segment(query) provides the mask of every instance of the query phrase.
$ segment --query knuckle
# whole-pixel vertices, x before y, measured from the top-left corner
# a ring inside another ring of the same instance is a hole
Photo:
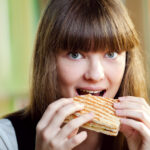
[[[63,109],[60,109],[57,113],[58,115],[65,116],[67,111],[66,110],[62,108]]]
[[[48,106],[48,110],[53,111],[57,110],[56,109],[56,105],[53,103]]]
[[[73,148],[71,144],[67,142],[66,143],[64,146],[65,146],[63,150],[71,150]]]
[[[147,103],[145,99],[144,98],[140,98],[140,101],[145,105],[147,105]]]
[[[41,124],[39,122],[36,127],[36,132],[42,132],[43,129]]]
[[[87,115],[84,115],[80,117],[82,118],[84,122],[88,120],[88,119]]]
[[[144,130],[144,126],[143,123],[139,122],[139,131],[143,131]]]
[[[145,118],[145,112],[141,111],[140,112],[140,118],[143,119]]]
[[[60,98],[59,100],[64,102],[68,99],[65,98]]]
[[[73,129],[77,128],[75,126],[75,121],[73,120],[69,122],[67,126],[69,127],[67,128]]]
[[[141,105],[141,110],[144,110],[145,108],[145,106],[143,105]]]
[[[47,132],[43,131],[42,133],[41,131],[41,139],[44,141],[48,141],[48,136]]]
[[[73,145],[77,145],[79,143],[79,139],[75,136],[72,140],[73,141],[71,141]]]
[[[145,102],[145,99],[144,98],[140,98],[140,101]]]
[[[89,114],[85,114],[85,115],[80,116],[86,121],[92,118],[91,117]]]
[[[49,141],[49,146],[52,148],[56,148],[58,144],[58,141],[57,143],[54,139]]]
[[[63,101],[65,100],[65,98],[61,98],[58,100]]]

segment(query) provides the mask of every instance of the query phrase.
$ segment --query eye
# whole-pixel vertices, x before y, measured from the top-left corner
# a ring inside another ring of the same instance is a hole
[[[81,54],[78,52],[71,52],[67,55],[72,59],[79,59],[83,58],[82,54]]]
[[[108,52],[110,53],[106,53],[105,55],[107,58],[114,59],[118,56],[118,53],[116,52]]]

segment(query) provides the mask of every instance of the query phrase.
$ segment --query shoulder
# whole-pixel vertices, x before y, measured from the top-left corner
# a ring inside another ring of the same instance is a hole
[[[34,118],[32,117],[30,113],[26,113],[25,110],[19,110],[19,111],[11,113],[4,117],[7,118],[11,123],[11,128],[13,125],[14,130],[13,130],[15,133],[17,141],[18,149],[26,149],[31,150],[29,149],[33,150],[35,146],[36,130],[36,122]]]
[[[10,120],[8,119],[0,119],[0,149],[7,150],[18,150],[17,141],[15,131],[13,126]]]

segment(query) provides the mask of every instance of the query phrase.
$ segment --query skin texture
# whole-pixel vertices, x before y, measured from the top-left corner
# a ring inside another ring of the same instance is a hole
[[[125,136],[127,140],[128,144],[130,150],[149,150],[150,148],[150,144],[149,146],[150,140],[150,107],[145,100],[145,99],[137,97],[129,96],[125,96],[127,97],[121,97],[119,98],[120,102],[119,103],[115,103],[114,106],[116,109],[116,114],[121,117],[121,126],[120,130]]]
[[[109,97],[113,98],[116,94],[119,88],[123,75],[125,67],[125,52],[121,53],[120,55],[116,53],[107,53],[107,51],[103,51],[105,52],[99,52],[93,53],[95,52],[84,53],[71,53],[63,52],[58,55],[57,61],[58,75],[59,83],[61,94],[65,97],[72,97],[77,95],[76,89],[78,88],[83,89],[87,89],[93,91],[102,91],[100,90],[106,89],[106,91],[104,95],[104,97]],[[77,58],[73,58],[74,54],[78,54]]]
[[[61,51],[63,52],[58,54],[57,59],[57,65],[58,81],[61,94],[64,98],[60,99],[49,105],[41,119],[37,125],[36,132],[36,150],[70,150],[74,148],[77,150],[83,149],[90,150],[95,150],[97,147],[99,134],[94,131],[93,135],[88,137],[87,132],[89,135],[90,131],[82,131],[78,133],[76,132],[81,125],[93,119],[94,114],[90,113],[79,117],[75,119],[64,125],[63,124],[64,119],[71,114],[75,112],[84,108],[81,104],[74,103],[71,97],[78,95],[76,89],[78,88],[86,90],[95,91],[99,91],[104,90],[106,91],[103,96],[107,97],[111,97],[113,98],[116,94],[120,86],[124,72],[125,68],[125,59],[126,53],[124,52],[118,54],[114,52],[109,54],[107,51],[99,52],[87,52],[89,53],[82,52],[78,52],[74,53]],[[96,139],[93,141],[89,138],[91,137]],[[88,141],[83,144],[84,140]],[[93,142],[89,144],[89,141]]]

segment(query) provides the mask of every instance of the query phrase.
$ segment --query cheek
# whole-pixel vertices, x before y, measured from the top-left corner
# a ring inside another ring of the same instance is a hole
[[[108,70],[107,74],[110,81],[113,85],[119,87],[121,83],[124,73],[125,69],[125,61],[123,61],[116,64],[112,65],[111,66]]]
[[[72,71],[70,68],[69,70],[65,68],[62,68],[62,69],[58,71],[58,80],[62,82],[61,83],[67,84],[68,85],[72,84],[78,79],[75,71]]]
[[[114,70],[116,71],[112,71],[112,78],[111,76],[112,80],[111,78],[112,83],[119,84],[119,86],[121,82],[123,77],[124,72],[124,68],[121,68],[119,67]]]
[[[62,62],[58,63],[57,68],[58,77],[58,81],[62,84],[69,85],[73,85],[77,83],[80,79],[82,76],[83,72],[80,66],[82,65],[74,65],[70,63],[69,63]]]
[[[114,65],[114,67],[112,64],[107,73],[107,77],[109,84],[109,88],[108,97],[110,97],[114,98],[120,87],[120,83],[121,84],[124,73],[125,67],[125,63],[121,63],[123,64]]]

